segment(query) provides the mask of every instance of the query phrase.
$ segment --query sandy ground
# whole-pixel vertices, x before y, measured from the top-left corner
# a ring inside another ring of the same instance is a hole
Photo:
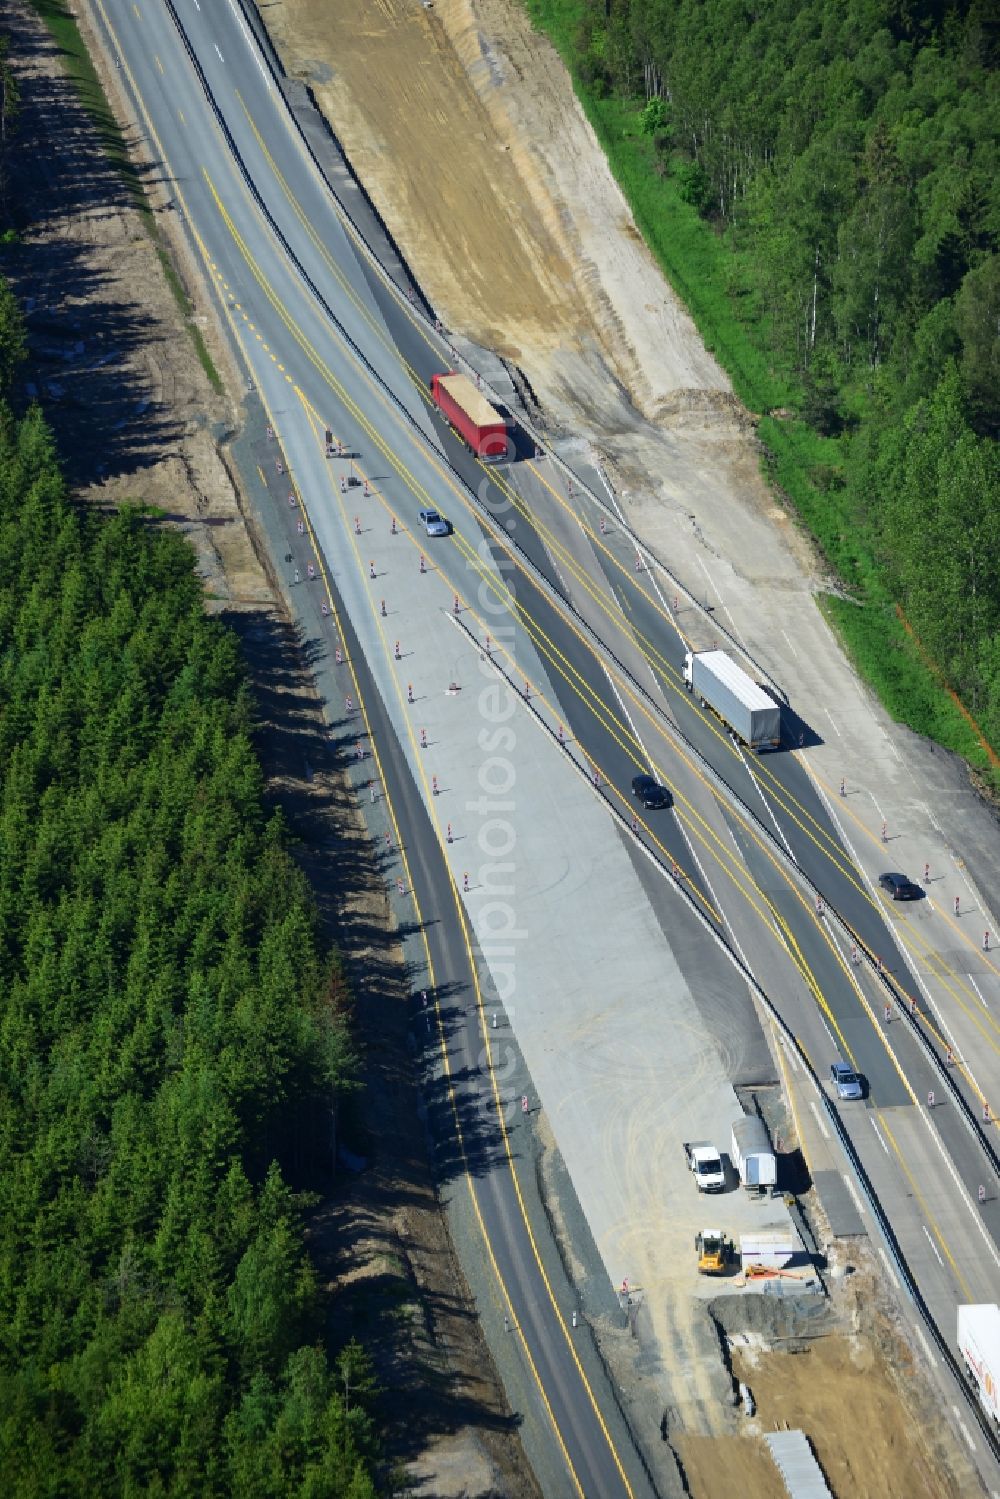
[[[405,1068],[406,1001],[391,936],[373,949],[372,933],[387,925],[384,891],[362,866],[356,821],[333,765],[304,783],[288,772],[318,732],[318,706],[212,431],[237,425],[239,384],[193,265],[184,274],[229,398],[212,394],[146,233],[64,95],[55,60],[26,4],[6,5],[25,90],[25,137],[45,144],[28,159],[17,184],[31,225],[23,251],[8,253],[5,267],[31,308],[32,383],[42,395],[78,488],[100,504],[134,498],[160,505],[196,546],[210,604],[242,622],[262,718],[262,749],[272,794],[284,803],[323,901],[325,915],[349,954],[374,1101],[350,1126],[375,1165],[314,1214],[312,1243],[332,1298],[334,1336],[355,1332],[370,1345],[399,1412],[389,1443],[421,1494],[535,1493],[460,1279],[423,1158],[417,1103]],[[440,0],[431,10],[405,0],[379,0],[363,10],[327,0],[274,0],[263,13],[294,69],[307,78],[430,297],[453,325],[520,362],[554,422],[590,434],[619,480],[660,523],[691,500],[702,524],[730,535],[786,523],[760,483],[751,424],[644,250],[553,52],[529,31],[517,0]],[[919,1495],[952,1493],[916,1432],[934,1428],[887,1372],[905,1364],[891,1335],[875,1336],[854,1319],[849,1334],[795,1353],[737,1350],[733,1367],[755,1390],[758,1428],[802,1424],[838,1494]],[[695,1499],[738,1489],[754,1498],[783,1492],[758,1436],[710,1438],[693,1431],[675,1438]],[[808,553],[779,543],[757,583],[790,588],[807,587]],[[325,875],[332,838],[353,881],[334,889]],[[156,214],[169,244],[172,215],[160,204]]]
[[[882,1278],[874,1252],[866,1239],[838,1241],[837,1261],[853,1273],[828,1277],[829,1301],[808,1307],[806,1316],[773,1307],[763,1298],[726,1297],[723,1281],[710,1307],[693,1297],[685,1311],[679,1294],[670,1301],[681,1339],[665,1360],[675,1374],[683,1366],[685,1380],[694,1373],[690,1348],[699,1337],[703,1348],[714,1344],[714,1368],[702,1370],[703,1382],[710,1380],[719,1408],[710,1426],[689,1424],[685,1417],[705,1404],[687,1398],[676,1378],[670,1386],[668,1406],[632,1340],[616,1328],[599,1327],[602,1354],[623,1397],[636,1431],[656,1430],[671,1446],[693,1499],[739,1492],[751,1499],[784,1499],[786,1489],[762,1437],[767,1431],[804,1430],[833,1493],[840,1499],[953,1499],[981,1492],[981,1485],[948,1424],[941,1422],[934,1394],[919,1374],[905,1323]],[[552,1138],[543,1130],[542,1174],[547,1204],[564,1261],[579,1274],[570,1231],[551,1174]],[[736,1399],[736,1382],[748,1384],[757,1407],[753,1419],[744,1416]],[[718,1349],[726,1343],[731,1373],[726,1370]]]
[[[727,378],[703,348],[690,319],[651,261],[554,51],[531,30],[519,0],[380,0],[362,9],[339,0],[271,0],[261,12],[290,72],[307,81],[422,287],[448,325],[519,363],[556,432],[583,433],[611,475],[634,523],[667,555],[682,528],[687,559],[734,566],[746,588],[807,599],[820,579],[811,548],[761,481],[753,418],[734,400]],[[889,1311],[877,1325],[858,1299],[861,1276],[837,1295],[842,1331],[796,1352],[737,1350],[733,1370],[753,1387],[759,1416],[740,1436],[713,1436],[696,1428],[672,1437],[695,1497],[738,1491],[760,1499],[785,1492],[758,1432],[785,1426],[806,1430],[836,1494],[918,1496],[961,1492],[946,1473],[969,1473],[914,1380],[901,1383],[891,1371],[907,1369],[907,1350]]]
[[[915,1364],[896,1309],[886,1296],[870,1249],[855,1245],[856,1274],[836,1288],[833,1297],[845,1326],[844,1335],[805,1341],[790,1351],[735,1348],[731,1350],[733,1376],[749,1385],[758,1409],[750,1427],[761,1432],[788,1428],[805,1430],[834,1495],[863,1499],[934,1499],[976,1492],[977,1481],[951,1449],[949,1435],[942,1432],[932,1404],[922,1404],[919,1391],[912,1386]]]
[[[382,880],[362,856],[370,841],[329,750],[311,674],[271,579],[225,449],[215,438],[239,428],[241,384],[208,303],[199,271],[176,236],[172,212],[154,187],[151,192],[155,223],[194,304],[192,319],[202,331],[227,392],[213,393],[141,216],[104,158],[61,68],[49,36],[24,0],[5,0],[0,15],[22,92],[19,140],[11,164],[10,194],[23,229],[21,244],[4,250],[3,267],[26,311],[30,342],[24,395],[42,400],[75,492],[101,507],[130,501],[157,506],[194,546],[209,608],[224,615],[242,637],[259,717],[259,745],[270,798],[282,804],[319,900],[324,921],[348,962],[370,1089],[353,1110],[349,1131],[377,1159],[369,1173],[339,1180],[336,1198],[319,1205],[310,1224],[311,1247],[330,1295],[332,1340],[358,1335],[372,1351],[384,1390],[387,1459],[408,1466],[415,1495],[536,1497],[537,1492],[454,1257],[430,1176],[413,1076],[406,1059],[407,987]],[[104,67],[104,85],[124,121],[111,70]],[[304,778],[306,759],[319,770]],[[134,147],[139,133],[125,126]]]
[[[651,259],[554,49],[531,29],[521,0],[384,0],[360,9],[341,0],[269,0],[261,13],[289,71],[308,82],[364,185],[433,305],[451,327],[515,360],[526,374],[553,434],[582,435],[614,483],[629,519],[662,556],[676,560],[681,546],[692,583],[701,587],[700,559],[735,558],[741,579],[779,595],[811,595],[819,576],[812,547],[762,481],[754,420],[734,397],[727,377],[704,348],[691,319]]]
[[[650,416],[672,412],[686,425],[703,425],[715,416],[727,433],[738,413],[727,378],[701,344],[689,316],[660,275],[633,224],[555,52],[533,32],[517,0],[439,0],[427,9],[409,0],[383,0],[362,9],[321,0],[273,0],[261,13],[292,71],[308,81],[337,133],[348,146],[350,159],[438,311],[470,337],[522,363],[547,409],[562,409],[578,430],[581,409],[590,406],[597,429],[634,426],[638,410]]]
[[[781,1312],[762,1304],[752,1308],[745,1330],[734,1333],[727,1344],[733,1379],[749,1386],[756,1408],[753,1417],[738,1413],[742,1436],[713,1441],[697,1434],[683,1434],[676,1444],[692,1493],[705,1498],[737,1489],[758,1496],[781,1496],[786,1492],[763,1440],[765,1433],[788,1429],[805,1431],[832,1493],[850,1499],[955,1499],[982,1489],[964,1454],[958,1451],[927,1387],[915,1380],[915,1357],[897,1307],[889,1295],[868,1241],[856,1240],[850,1246],[851,1275],[831,1281],[829,1316],[837,1330],[820,1336],[788,1335],[809,1325],[793,1321],[792,1329],[781,1329],[770,1320]],[[730,1313],[714,1302],[714,1309],[730,1328],[745,1321],[743,1305]]]

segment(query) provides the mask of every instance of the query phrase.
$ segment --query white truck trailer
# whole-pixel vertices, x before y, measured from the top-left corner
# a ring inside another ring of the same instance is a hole
[[[683,673],[688,690],[699,697],[703,706],[709,706],[750,749],[757,750],[766,747],[779,748],[781,740],[781,706],[734,661],[722,651],[686,652]]]
[[[735,1122],[732,1127],[731,1146],[731,1160],[744,1188],[761,1196],[767,1196],[777,1185],[777,1161],[763,1121],[757,1115],[747,1115]]]
[[[961,1356],[971,1380],[975,1384],[982,1405],[994,1421],[1000,1423],[1000,1308],[995,1304],[967,1304],[958,1306],[958,1344]]]

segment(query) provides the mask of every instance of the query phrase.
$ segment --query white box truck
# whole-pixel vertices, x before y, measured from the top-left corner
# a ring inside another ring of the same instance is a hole
[[[732,1126],[731,1147],[731,1160],[744,1188],[765,1197],[777,1184],[777,1167],[776,1158],[763,1122],[757,1115],[748,1115],[736,1121]]]
[[[734,661],[722,651],[686,652],[683,671],[684,680],[689,690],[700,698],[703,706],[711,707],[736,735],[751,749],[781,746],[781,706]]]
[[[977,1389],[981,1403],[993,1420],[1000,1423],[1000,1308],[995,1304],[967,1304],[958,1306],[958,1347],[969,1376]]]

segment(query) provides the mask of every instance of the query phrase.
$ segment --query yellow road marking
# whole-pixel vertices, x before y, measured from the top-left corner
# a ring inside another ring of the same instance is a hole
[[[205,176],[223,220],[265,295],[308,359],[336,392],[412,492],[428,504],[432,503],[431,498],[404,461],[352,399],[341,382],[333,373],[284,305],[250,252],[248,247],[225,208],[207,172]],[[661,723],[651,715],[644,702],[639,702],[630,685],[623,683],[623,688],[661,737],[666,737]],[[445,483],[465,503],[464,496],[450,475],[442,471],[435,457],[431,455],[428,461],[437,469]],[[388,406],[383,392],[364,367],[359,365],[363,377],[383,405]],[[799,950],[796,960],[818,998],[820,990]],[[583,642],[593,655],[593,649],[584,637],[571,616],[563,615],[563,621]],[[506,537],[500,529],[488,524],[488,529],[511,556]],[[723,866],[750,902],[759,910],[740,880],[735,879],[729,867],[727,850],[727,861]],[[689,756],[685,756],[675,744],[670,747],[694,768]],[[760,846],[760,837],[754,829],[747,826],[748,833]],[[704,825],[702,818],[686,803],[695,817]],[[780,869],[768,848],[767,857]],[[718,844],[718,836],[710,829],[710,837]],[[695,772],[704,782],[705,776],[697,768]],[[518,559],[513,557],[515,566],[520,566]],[[741,812],[741,820],[746,826],[746,819]],[[781,869],[782,876],[789,884],[787,876]],[[482,515],[476,518],[483,524]],[[522,618],[528,617],[522,611]],[[796,891],[797,898],[803,899]]]
[[[451,894],[465,945],[469,968],[475,990],[475,1002],[480,1020],[480,1026],[484,1039],[484,1057],[489,1058],[489,1075],[496,1107],[496,1115],[504,1144],[507,1161],[522,1216],[523,1222],[541,1279],[552,1304],[552,1309],[563,1331],[568,1350],[577,1368],[577,1372],[589,1398],[592,1410],[604,1435],[625,1489],[631,1496],[631,1488],[613,1441],[595,1397],[573,1344],[573,1340],[568,1335],[568,1329],[552,1288],[541,1258],[528,1215],[528,1209],[523,1198],[513,1154],[511,1150],[501,1100],[496,1082],[496,1072],[493,1068],[492,1053],[489,1044],[489,1036],[486,1025],[486,1008],[483,1003],[483,995],[481,991],[477,963],[472,952],[472,945],[469,936],[468,915],[462,902],[459,898],[456,881],[452,877],[450,882]],[[424,805],[429,813],[429,820],[433,827],[444,867],[449,869],[447,851],[447,841],[444,830],[441,825],[441,815],[427,777],[426,762],[426,757],[418,751],[412,716],[403,707],[403,695],[398,673],[394,669],[391,676],[399,705],[401,710],[400,717],[406,725],[406,736],[411,746],[411,762],[417,768],[417,772],[424,789]],[[327,480],[334,497],[334,501],[339,506],[345,528],[351,538],[351,544],[358,570],[358,574],[364,575],[364,561],[358,541],[348,524],[348,517],[345,506],[345,498],[334,485],[331,476],[327,471]],[[368,593],[367,598],[372,617],[386,660],[393,661],[393,649],[390,645],[387,628],[383,623],[375,603],[375,595]],[[303,395],[298,391],[316,440],[316,445],[322,448],[322,430],[316,425],[315,420]],[[564,1446],[564,1455],[580,1494],[583,1495],[583,1491],[580,1487],[568,1454]],[[310,539],[313,543],[318,561],[321,561],[321,553],[310,528]],[[552,1412],[546,1399],[546,1407],[549,1411],[549,1415],[557,1434],[559,1429],[555,1422]],[[402,843],[397,832],[397,846],[402,852]],[[412,891],[412,878],[409,878],[409,868],[405,869]],[[456,1112],[456,1127],[457,1125],[457,1110]],[[563,1443],[560,1435],[559,1442]],[[357,694],[360,696],[360,687]],[[423,919],[420,926],[423,928]]]
[[[798,1142],[811,1177],[816,1178],[806,1145],[805,1138],[799,1119],[795,1098],[794,1086],[787,1065],[782,1042],[782,1034],[774,1018],[769,1016],[774,1044],[773,1048],[777,1056],[783,1080],[785,1092],[788,1099]]]
[[[474,1211],[493,1270],[507,1306],[510,1317],[514,1317],[513,1305],[506,1285],[498,1267],[492,1245],[481,1215],[474,1184],[469,1167],[457,1112],[457,1106],[451,1081],[450,1066],[446,1054],[444,1060],[453,1112],[457,1128],[465,1178],[472,1202]],[[566,1452],[565,1444],[560,1431],[554,1419],[548,1399],[526,1342],[524,1342],[524,1350],[541,1398],[549,1414],[557,1440],[564,1455],[577,1492],[582,1494],[578,1479]],[[127,67],[123,62],[131,86],[143,112],[146,122],[161,158],[164,162],[169,159],[163,149],[139,90]],[[379,774],[385,788],[385,780],[381,770],[381,764],[374,738],[371,733],[366,710],[362,707],[362,711]],[[194,229],[194,236],[204,263],[214,269],[214,265],[207,252],[206,247]],[[390,816],[397,839],[397,846],[400,842],[398,825],[391,801],[386,791],[386,798]],[[102,0],[96,0],[109,34],[114,38],[115,35]],[[223,313],[234,335],[242,345],[235,323],[230,314],[228,308],[223,307]],[[428,974],[436,989],[433,966],[425,940],[425,953],[428,964]],[[400,850],[411,891],[413,884],[404,850]],[[328,580],[324,571],[324,579],[331,605],[339,628],[339,619],[334,608]],[[436,1004],[438,1031],[443,1043],[443,1022]],[[414,904],[417,911],[419,926],[423,929],[424,921],[414,896]],[[182,193],[178,188],[178,199],[184,205],[186,218],[191,222]],[[360,703],[360,690],[357,686],[353,664],[348,662],[359,698]],[[273,426],[273,422],[266,400],[261,396]],[[620,1466],[620,1461],[612,1445],[612,1450],[616,1463]],[[626,1488],[630,1495],[632,1491],[626,1480]],[[592,1402],[594,1398],[587,1384],[587,1388]]]
[[[805,814],[809,819],[814,821],[814,818],[811,818],[811,814]],[[132,8],[136,10],[136,15],[138,15],[138,6],[136,6]],[[454,484],[450,482],[450,486],[454,491]],[[397,468],[397,464],[398,463],[394,462],[393,463],[394,468]],[[202,246],[202,255],[204,255],[204,246]],[[245,251],[244,253],[244,259],[248,258],[247,257]],[[371,425],[366,423],[366,427]],[[381,435],[379,435],[379,438],[381,438]],[[645,595],[646,598],[649,595]],[[813,839],[814,842],[817,839]],[[103,11],[103,7],[102,5],[102,9]],[[396,470],[399,471],[399,469]],[[492,477],[492,475],[489,476]],[[951,1256],[948,1257],[951,1258]],[[394,453],[393,456],[394,458]]]
[[[430,404],[424,384],[415,370],[400,354],[395,344],[388,340],[382,327],[347,281],[339,264],[330,254],[274,160],[238,90],[237,97],[260,149],[295,215],[346,295],[368,324],[373,334],[385,349],[393,353],[426,401]],[[409,303],[392,280],[382,274],[382,283],[393,298],[397,306],[430,349],[436,353],[436,345]],[[355,243],[366,262],[377,264],[370,256],[367,247],[348,216],[343,213],[336,199],[331,199],[331,207],[347,236]],[[302,144],[286,111],[279,108],[278,113],[301,155]],[[315,175],[315,164],[307,152],[303,156],[308,170]],[[323,193],[329,192],[327,184],[319,177],[318,185]]]
[[[886,1121],[885,1115],[881,1110],[875,1109],[879,1123],[887,1136],[910,1188],[932,1228],[934,1235],[943,1251],[962,1290],[963,1299],[967,1302],[972,1300],[972,1293],[968,1283],[958,1266],[948,1246],[947,1242],[916,1181],[909,1169],[903,1154]]]

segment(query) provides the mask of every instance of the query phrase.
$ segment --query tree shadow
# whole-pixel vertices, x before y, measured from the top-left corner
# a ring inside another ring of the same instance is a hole
[[[480,1043],[463,981],[428,985],[405,962],[387,904],[385,851],[368,836],[358,818],[357,794],[342,773],[353,749],[354,733],[330,733],[311,680],[303,632],[275,613],[242,611],[225,616],[241,639],[255,710],[255,740],[268,777],[268,799],[281,808],[294,840],[295,855],[313,885],[325,934],[339,948],[350,985],[354,1032],[361,1056],[362,1092],[348,1099],[335,1121],[315,1103],[305,1109],[295,1127],[296,1148],[284,1168],[295,1185],[318,1194],[307,1221],[310,1246],[321,1279],[332,1291],[349,1282],[349,1292],[326,1297],[331,1347],[357,1336],[374,1359],[393,1456],[405,1462],[424,1449],[431,1435],[469,1425],[503,1434],[516,1430],[516,1419],[498,1402],[493,1379],[470,1382],[466,1357],[457,1375],[448,1354],[458,1337],[474,1343],[473,1369],[490,1369],[476,1314],[451,1248],[436,1193],[468,1171],[475,1179],[505,1161],[490,1078],[479,1065]],[[337,1141],[348,1144],[358,1170],[336,1169]],[[445,1073],[441,1046],[475,1060]],[[464,1046],[453,1044],[469,1026]]]
[[[19,119],[6,159],[8,223],[20,236],[0,252],[0,265],[23,309],[27,336],[27,359],[19,382],[19,397],[25,406],[37,400],[55,434],[64,472],[72,485],[87,485],[109,473],[131,472],[160,461],[181,434],[181,426],[146,369],[145,352],[164,336],[146,305],[108,272],[95,271],[94,243],[98,243],[110,268],[117,238],[127,244],[144,219],[120,215],[141,203],[144,188],[165,180],[159,165],[132,166],[126,149],[137,145],[137,132],[123,140],[95,91],[96,122],[84,109],[75,85],[60,71],[58,44],[27,17],[10,8],[3,18],[20,87]],[[149,238],[150,275],[158,275],[157,245]],[[62,225],[69,227],[57,238],[52,237]],[[36,61],[49,71],[34,71]]]
[[[401,927],[390,919],[387,888],[398,875],[398,850],[371,838],[358,815],[366,793],[355,790],[345,772],[354,765],[359,723],[350,717],[327,727],[321,700],[311,689],[309,639],[288,620],[260,611],[238,611],[223,616],[241,639],[255,706],[255,740],[268,776],[268,796],[282,808],[297,858],[312,883],[325,933],[345,958],[364,1045],[370,1045],[366,1022],[381,1044],[387,1016],[395,1014],[401,1027],[392,1085],[422,1089],[425,1116],[433,1123],[435,1177],[440,1183],[467,1169],[478,1175],[493,1167],[501,1144],[487,1070],[454,1068],[443,1078],[441,1050],[479,1058],[482,1043],[464,982],[444,982],[431,989],[426,1009],[414,992],[417,980],[402,958],[401,940],[422,930],[416,921]],[[452,1045],[465,1026],[469,1033],[462,1047]],[[371,1154],[365,1142],[354,1142],[360,1154]],[[456,1117],[461,1128],[461,1141],[456,1136]]]

